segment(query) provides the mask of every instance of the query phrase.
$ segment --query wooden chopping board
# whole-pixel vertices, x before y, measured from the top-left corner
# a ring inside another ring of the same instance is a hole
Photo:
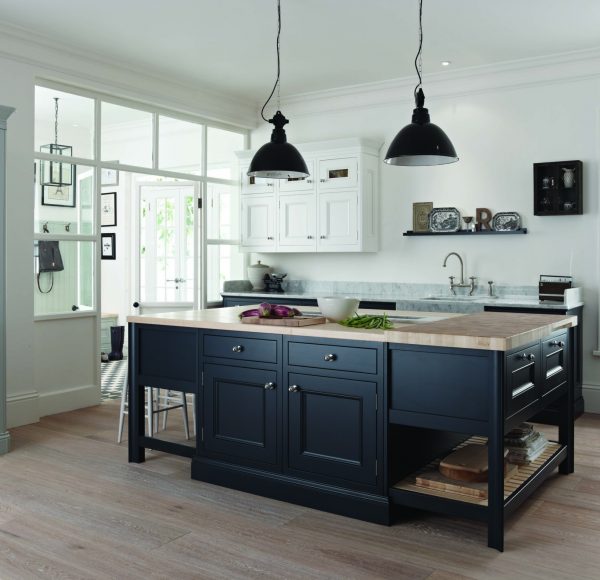
[[[473,482],[486,482],[488,478],[488,449],[486,445],[472,444],[468,444],[451,453],[440,462],[439,469],[442,475],[453,480]],[[505,450],[504,455],[508,455],[508,450]]]
[[[415,477],[415,484],[420,487],[472,496],[477,498],[488,499],[488,485],[487,481],[483,482],[477,481],[456,481],[447,478],[434,468],[430,468],[425,470]],[[507,463],[505,471],[505,481],[515,475],[518,471],[518,465]]]
[[[242,323],[247,324],[253,324],[277,326],[296,327],[322,324],[326,323],[326,318],[321,316],[317,317],[301,316],[296,316],[288,318],[275,318],[271,317],[267,318],[261,318],[257,316],[255,317],[246,317],[241,319]]]

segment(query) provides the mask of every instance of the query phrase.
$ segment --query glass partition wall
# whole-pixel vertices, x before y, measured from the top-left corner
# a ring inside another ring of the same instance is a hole
[[[202,307],[219,302],[222,280],[243,277],[245,258],[239,251],[239,185],[234,152],[247,146],[247,131],[147,106],[44,82],[37,85],[35,93],[34,216],[34,311],[36,319],[78,317],[97,313],[100,289],[100,263],[114,269],[121,260],[120,271],[127,272],[122,281],[129,289],[129,297],[150,309],[173,303],[185,308]]]

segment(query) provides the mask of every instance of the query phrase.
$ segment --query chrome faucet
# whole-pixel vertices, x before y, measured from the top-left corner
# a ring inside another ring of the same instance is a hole
[[[455,288],[467,287],[470,288],[469,295],[472,295],[474,291],[476,286],[475,282],[476,278],[472,276],[468,278],[472,281],[469,283],[465,283],[464,278],[464,264],[462,259],[460,255],[455,252],[450,252],[445,258],[443,263],[443,267],[446,267],[448,258],[453,255],[457,257],[460,263],[460,283],[454,283],[455,276],[450,276],[450,290],[453,295],[457,295],[456,294]]]

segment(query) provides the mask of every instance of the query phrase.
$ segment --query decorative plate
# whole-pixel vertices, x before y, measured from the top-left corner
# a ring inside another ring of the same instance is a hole
[[[445,232],[455,232],[460,230],[461,220],[459,209],[450,207],[448,208],[434,208],[429,215],[429,230],[436,233]]]
[[[498,231],[515,231],[519,229],[521,224],[521,220],[519,214],[515,212],[499,212],[494,215],[492,219],[492,226],[493,230]]]

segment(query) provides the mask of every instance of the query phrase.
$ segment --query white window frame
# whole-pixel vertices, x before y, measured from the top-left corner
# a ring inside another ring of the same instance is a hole
[[[249,147],[249,131],[245,128],[230,124],[213,121],[202,117],[175,111],[161,107],[80,88],[43,78],[35,78],[35,86],[56,90],[92,99],[94,103],[94,145],[92,158],[69,157],[69,163],[91,167],[94,171],[94,190],[95,200],[93,217],[95,226],[93,235],[69,234],[54,234],[34,233],[33,240],[82,241],[96,242],[96,249],[100,243],[100,225],[98,219],[100,211],[101,172],[105,169],[191,181],[199,183],[199,193],[204,210],[206,184],[211,183],[240,187],[239,179],[226,179],[207,177],[207,127],[218,128],[244,135],[244,149]],[[102,161],[101,142],[101,108],[102,102],[123,106],[151,113],[153,125],[152,152],[152,167],[142,167],[115,162]],[[161,115],[197,124],[202,126],[202,156],[201,175],[159,169],[159,119]],[[207,304],[207,271],[206,250],[207,244],[240,245],[240,240],[206,240],[206,211],[200,211],[196,202],[197,225],[195,229],[198,236],[198,256],[201,266],[199,273],[199,280],[195,280],[194,307],[199,308],[218,305],[217,301]],[[100,254],[96,251],[96,258],[93,269],[95,283],[94,308],[83,312],[70,312],[42,315],[34,315],[34,321],[42,320],[63,319],[97,316],[101,309]],[[58,161],[65,162],[65,157],[34,151],[33,156],[34,161]]]

